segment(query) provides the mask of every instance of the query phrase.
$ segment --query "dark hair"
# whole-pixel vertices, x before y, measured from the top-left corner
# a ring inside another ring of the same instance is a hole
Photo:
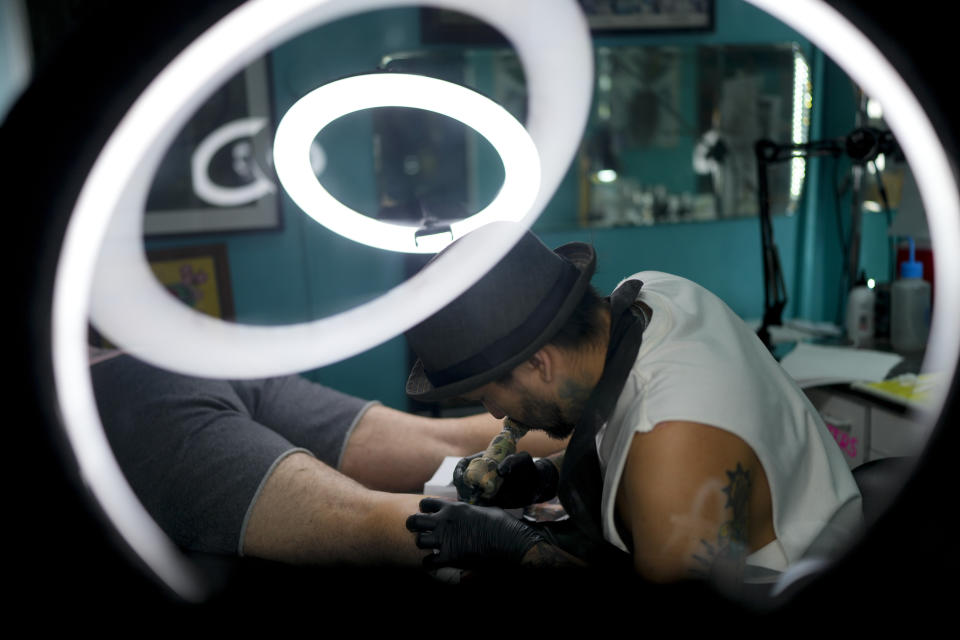
[[[609,300],[601,296],[593,286],[588,286],[579,302],[567,320],[547,343],[563,349],[576,349],[592,343],[603,335],[603,327],[600,310],[609,307]],[[509,387],[513,379],[513,370],[511,369],[492,382]]]
[[[598,339],[602,335],[603,327],[600,311],[609,305],[608,300],[600,296],[597,290],[591,284],[586,290],[583,296],[567,320],[548,343],[563,349],[575,349],[591,343]]]

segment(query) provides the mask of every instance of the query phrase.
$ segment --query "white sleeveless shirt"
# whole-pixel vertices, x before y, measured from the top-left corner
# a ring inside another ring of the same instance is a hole
[[[743,439],[757,455],[769,481],[776,540],[748,556],[746,566],[781,572],[804,557],[829,557],[848,546],[862,522],[860,494],[839,448],[814,407],[755,334],[723,301],[702,287],[681,277],[647,270],[630,277],[645,283],[638,297],[653,310],[636,361],[611,417],[596,438],[603,476],[602,519],[605,539],[626,552],[626,547],[615,526],[614,512],[617,490],[634,433],[651,431],[657,423],[673,420],[699,422],[726,430]]]

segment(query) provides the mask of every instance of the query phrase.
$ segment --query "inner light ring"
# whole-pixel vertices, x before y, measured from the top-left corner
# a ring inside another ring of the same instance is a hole
[[[82,242],[98,251],[89,310],[94,324],[106,337],[148,363],[183,374],[220,378],[254,378],[295,373],[331,364],[381,344],[426,318],[473,284],[505,254],[544,209],[575,157],[588,116],[592,93],[592,51],[588,25],[576,2],[494,0],[480,4],[469,0],[428,1],[421,3],[470,14],[498,29],[513,43],[528,80],[528,118],[526,126],[540,156],[541,182],[534,202],[518,222],[518,230],[506,231],[481,251],[472,254],[457,247],[375,300],[326,318],[281,326],[238,325],[200,313],[174,300],[154,278],[142,247],[142,211],[153,175],[176,132],[216,87],[267,50],[319,24],[365,11],[407,5],[406,0],[336,0],[278,4],[254,0],[233,11],[194,42],[157,76],[127,113],[94,165],[74,212],[74,219],[88,220],[96,237]],[[543,15],[550,15],[550,29],[530,28],[543,23]]]
[[[500,220],[519,222],[533,204],[540,187],[540,161],[536,146],[526,129],[500,105],[478,92],[437,78],[402,73],[373,73],[341,79],[315,89],[301,98],[285,113],[276,130],[273,155],[277,176],[291,199],[310,217],[335,232],[354,241],[381,249],[411,253],[433,253],[442,248],[435,243],[419,243],[416,234],[421,225],[405,225],[381,221],[352,209],[327,191],[317,178],[310,163],[310,151],[314,138],[333,121],[356,111],[380,107],[408,107],[435,112],[457,120],[481,134],[498,153],[504,168],[504,183],[492,202],[473,215],[449,224],[446,244],[487,223]]]

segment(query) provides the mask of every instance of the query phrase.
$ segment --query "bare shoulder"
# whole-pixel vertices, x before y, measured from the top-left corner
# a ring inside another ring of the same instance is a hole
[[[660,422],[651,432],[634,434],[617,494],[617,513],[633,544],[635,564],[648,578],[666,581],[714,572],[717,562],[739,564],[748,553],[773,539],[769,489],[762,467],[750,446],[731,432],[706,424],[683,421]]]
[[[755,458],[752,449],[744,440],[727,430],[707,424],[687,421],[666,421],[658,423],[649,433],[636,433],[631,446],[630,457],[652,458],[648,463],[659,462],[665,466],[669,466],[668,461],[682,458],[685,466],[709,466],[719,463],[726,457],[748,455]]]

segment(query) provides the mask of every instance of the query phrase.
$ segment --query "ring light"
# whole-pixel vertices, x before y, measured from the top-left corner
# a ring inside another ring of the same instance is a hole
[[[295,373],[337,362],[380,344],[420,322],[472,285],[505,254],[539,215],[562,180],[578,148],[592,98],[592,48],[587,24],[576,2],[498,0],[481,3],[465,0],[428,1],[423,4],[459,11],[489,22],[513,43],[527,77],[529,118],[526,127],[540,157],[541,179],[532,204],[519,212],[517,229],[493,239],[491,245],[473,254],[456,247],[380,298],[328,318],[284,326],[236,325],[198,312],[175,301],[153,277],[142,246],[143,205],[154,173],[177,131],[216,88],[270,48],[323,23],[360,12],[409,4],[403,0],[339,0],[278,3],[254,0],[232,12],[192,43],[160,73],[129,110],[95,163],[76,205],[64,252],[73,247],[95,265],[89,313],[95,325],[109,340],[146,362],[181,373],[210,377],[252,378]],[[73,309],[84,308],[89,285],[77,283],[69,288],[79,298],[69,303]],[[81,279],[90,267],[77,265],[68,272]],[[421,243],[444,239],[442,234],[419,239]],[[550,29],[539,28],[549,15]]]
[[[381,249],[410,253],[435,253],[454,240],[489,222],[502,220],[519,222],[531,208],[540,187],[540,161],[535,144],[524,127],[500,105],[473,90],[435,78],[400,73],[376,73],[342,79],[315,89],[299,100],[285,113],[277,128],[273,149],[274,166],[281,184],[295,203],[320,224],[351,240]],[[483,210],[443,228],[447,233],[438,233],[443,242],[426,242],[418,237],[421,226],[386,223],[358,212],[341,203],[320,184],[310,163],[310,147],[317,134],[334,120],[355,111],[376,107],[407,107],[433,111],[457,120],[482,134],[499,154],[504,168],[504,182],[496,198]]]
[[[96,407],[86,352],[87,321],[90,316],[111,338],[144,359],[179,372],[237,377],[278,374],[301,370],[347,357],[402,331],[466,289],[506,252],[522,231],[495,242],[458,246],[375,303],[324,321],[274,328],[233,326],[196,314],[173,302],[151,276],[142,248],[142,213],[152,176],[173,136],[216,87],[272,47],[308,29],[351,14],[408,4],[402,0],[322,0],[282,3],[253,0],[222,19],[185,49],[147,88],[123,118],[92,167],[73,210],[60,250],[52,296],[50,335],[57,409],[84,482],[127,544],[164,583],[187,600],[203,597],[189,564],[149,516],[126,483],[103,433]],[[869,93],[883,97],[886,116],[915,172],[934,241],[937,274],[941,280],[926,366],[955,372],[959,336],[953,333],[958,310],[960,247],[960,207],[948,160],[928,118],[905,83],[878,50],[843,17],[820,0],[796,0],[792,2],[748,1],[784,21],[832,56]],[[494,0],[434,0],[421,3],[466,13],[484,20],[507,35],[517,49],[528,80],[530,115],[526,127],[540,154],[543,180],[533,205],[517,226],[527,229],[553,194],[577,148],[592,94],[592,49],[586,25],[574,2]],[[392,328],[377,327],[370,317],[415,308],[421,313],[400,312],[391,318]],[[157,341],[126,328],[140,324],[158,337]],[[127,316],[110,303],[115,298],[118,306],[140,310]],[[545,15],[550,17],[550,28],[542,28]]]

